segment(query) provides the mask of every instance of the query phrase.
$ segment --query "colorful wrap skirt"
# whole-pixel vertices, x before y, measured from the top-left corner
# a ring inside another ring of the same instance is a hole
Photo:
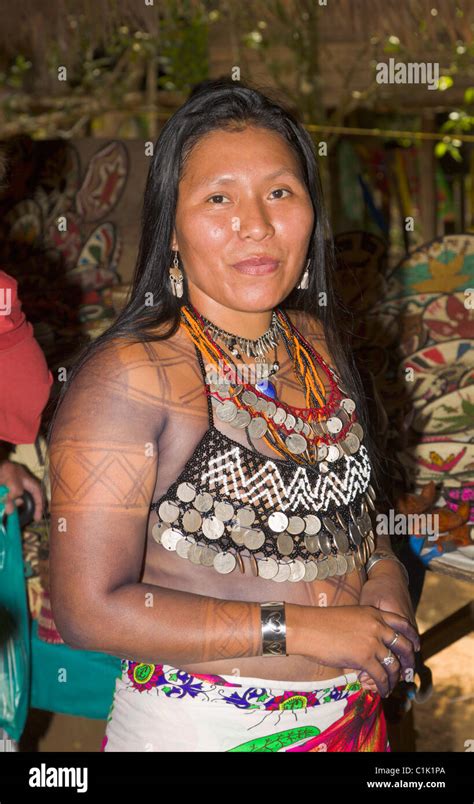
[[[238,676],[193,674],[169,665],[142,663],[123,659],[121,676],[116,679],[115,690],[100,751],[139,752],[303,752],[319,751],[340,752],[391,752],[380,694],[362,689],[355,672],[318,682],[312,681],[291,682]]]

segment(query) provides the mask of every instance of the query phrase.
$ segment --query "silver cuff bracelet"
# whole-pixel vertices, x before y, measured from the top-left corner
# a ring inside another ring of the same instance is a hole
[[[262,656],[287,655],[286,650],[286,633],[285,602],[266,602],[261,604],[262,648]]]
[[[407,586],[409,586],[409,577],[408,572],[405,566],[399,558],[393,554],[382,551],[376,551],[371,555],[366,563],[365,567],[367,575],[376,563],[381,560],[392,560],[398,563],[403,570],[406,581]]]

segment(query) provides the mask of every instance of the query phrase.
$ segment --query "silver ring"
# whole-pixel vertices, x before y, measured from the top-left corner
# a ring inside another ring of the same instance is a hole
[[[388,645],[389,649],[390,648],[395,644],[398,639],[398,637],[401,635],[397,632],[395,632],[395,635],[393,639]]]
[[[385,658],[381,660],[381,664],[388,666],[392,664],[395,660],[395,659],[390,649],[388,654]]]

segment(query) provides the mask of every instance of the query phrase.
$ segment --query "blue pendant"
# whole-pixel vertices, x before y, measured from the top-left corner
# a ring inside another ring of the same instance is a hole
[[[261,380],[255,384],[255,388],[260,392],[273,399],[277,398],[276,397],[276,391],[275,387],[273,383],[267,379],[268,380]]]

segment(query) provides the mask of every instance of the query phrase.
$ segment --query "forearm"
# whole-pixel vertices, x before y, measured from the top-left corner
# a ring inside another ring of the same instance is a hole
[[[79,629],[63,627],[65,641],[79,648],[98,651],[133,660],[154,663],[158,661],[174,665],[262,655],[260,603],[235,600],[226,600],[140,583],[121,586],[109,594],[97,611],[83,618],[78,613],[78,621],[85,624]],[[287,603],[285,607],[287,628],[287,653],[293,653],[297,644],[297,625],[300,621],[297,610],[306,608]]]

